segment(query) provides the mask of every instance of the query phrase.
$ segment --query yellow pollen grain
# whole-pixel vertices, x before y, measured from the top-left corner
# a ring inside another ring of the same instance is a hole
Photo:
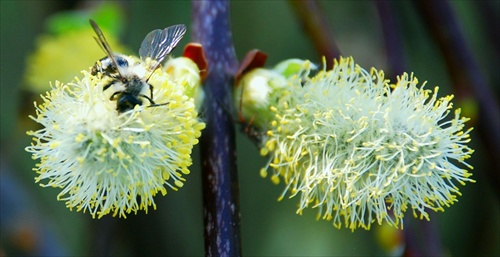
[[[75,141],[78,143],[84,142],[83,141],[85,137],[86,136],[82,133],[80,133],[75,137]]]
[[[62,142],[56,141],[55,141],[50,144],[50,148],[53,149],[57,148],[61,143]]]
[[[129,156],[122,151],[118,151],[117,154],[118,158],[123,160],[124,159],[128,157]]]
[[[273,175],[271,178],[272,183],[276,184],[275,185],[279,184],[280,180],[278,176],[277,175]]]
[[[268,173],[267,170],[268,169],[263,168],[261,169],[260,170],[260,175],[262,178],[266,178]]]
[[[196,130],[203,130],[206,126],[206,124],[202,122],[198,123],[195,127]]]
[[[181,171],[182,173],[186,175],[190,174],[190,170],[187,168],[183,168]]]
[[[175,185],[180,188],[181,187],[183,187],[184,183],[179,180],[178,180],[174,182]]]
[[[114,147],[118,147],[121,142],[122,142],[121,138],[115,138],[113,141],[112,146]]]

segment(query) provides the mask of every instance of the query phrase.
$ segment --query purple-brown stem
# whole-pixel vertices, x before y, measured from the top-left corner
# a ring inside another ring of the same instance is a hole
[[[388,73],[391,80],[395,79],[397,75],[403,74],[406,70],[406,62],[404,56],[403,45],[400,34],[398,25],[396,20],[397,16],[395,15],[393,3],[389,0],[374,0],[378,12],[381,24],[383,34],[384,44],[386,52],[388,64]]]
[[[407,257],[414,256],[438,256],[443,254],[439,230],[437,227],[437,217],[433,217],[433,213],[430,213],[431,218],[429,221],[425,220],[415,220],[413,217],[405,218],[406,229],[403,231],[404,237],[405,248],[403,256]],[[397,13],[394,9],[394,3],[388,0],[374,0],[381,22],[382,29],[384,36],[384,44],[386,49],[387,57],[389,65],[388,74],[390,74],[391,80],[394,80],[396,75],[400,75],[407,70],[406,63],[403,51],[403,44],[397,23],[397,18],[405,18],[403,17],[398,17]]]
[[[319,2],[312,0],[289,0],[290,4],[293,8],[306,33],[308,34],[321,58],[326,56],[327,68],[333,68],[333,59],[340,57],[340,52],[333,38],[333,31],[327,20],[325,15],[324,15]]]
[[[231,90],[233,78],[238,66],[233,44],[230,24],[229,1],[219,0],[211,1],[192,1],[193,13],[193,39],[203,45],[208,63],[208,72],[204,85],[204,89],[206,94],[203,113],[206,127],[200,140],[202,166],[203,208],[205,244],[205,256],[241,256],[240,222],[239,189],[236,166],[235,131],[231,114],[226,111],[231,104]]]
[[[416,0],[415,3],[428,29],[438,44],[443,55],[451,78],[455,87],[458,97],[462,97],[470,94],[474,97],[479,107],[479,111],[477,119],[477,128],[482,139],[482,142],[487,149],[486,153],[489,166],[485,171],[488,175],[492,184],[496,191],[497,195],[500,195],[500,178],[499,174],[500,166],[500,132],[500,111],[497,99],[495,99],[494,94],[485,81],[473,56],[471,49],[468,47],[461,29],[448,1],[443,0],[437,1]]]

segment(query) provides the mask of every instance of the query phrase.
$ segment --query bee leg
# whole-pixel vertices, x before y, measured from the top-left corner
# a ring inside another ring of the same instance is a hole
[[[114,84],[118,81],[114,80],[104,86],[103,89],[103,91],[107,90],[109,88],[114,85]],[[113,78],[115,77],[111,76],[109,77]]]
[[[152,104],[146,107],[156,107],[165,105],[170,104],[168,102],[166,103],[156,104]]]
[[[116,96],[124,91],[118,91],[114,93],[113,93],[109,99],[110,100],[116,100]]]
[[[152,100],[153,98],[153,89],[154,87],[150,84],[148,82],[148,84],[150,88],[150,100],[149,98],[150,102],[152,102],[151,98]]]
[[[156,105],[156,103],[152,100],[153,99],[145,95],[141,94],[140,96],[146,98],[151,104],[152,105]]]
[[[154,107],[166,105],[168,104],[168,102],[166,103],[157,104],[150,98],[144,95],[140,95],[140,96],[145,98],[148,99],[151,104],[152,105],[146,106],[149,107]]]
[[[103,87],[103,91],[107,90],[113,83],[110,83],[108,84]]]

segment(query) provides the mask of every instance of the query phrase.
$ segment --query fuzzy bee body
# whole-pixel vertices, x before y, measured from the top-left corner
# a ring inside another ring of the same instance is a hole
[[[145,99],[153,106],[165,105],[167,103],[156,104],[153,99],[153,87],[148,81],[151,76],[165,58],[175,47],[182,38],[186,31],[185,25],[174,25],[161,30],[157,29],[150,32],[143,41],[139,50],[140,60],[121,54],[113,53],[102,32],[96,23],[90,19],[90,23],[97,35],[96,40],[106,53],[107,56],[97,61],[90,71],[93,76],[99,73],[110,78],[110,82],[103,86],[103,91],[110,89],[114,90],[109,99],[113,101],[117,101],[117,112],[122,113],[131,110],[136,106],[143,104],[143,99]]]
[[[145,98],[151,106],[155,106],[156,104],[153,100],[152,89],[152,85],[145,80],[146,71],[141,62],[130,57],[120,54],[114,54],[113,58],[115,59],[118,69],[114,66],[113,60],[109,57],[105,57],[100,60],[92,67],[91,74],[96,75],[100,73],[110,78],[110,82],[103,86],[103,91],[112,90],[110,100],[117,101],[117,110],[121,113],[132,109],[137,105],[142,105]]]
[[[143,90],[152,86],[146,82],[142,79],[138,78],[133,78],[128,80],[124,90],[120,91],[116,91],[109,99],[117,101],[117,110],[121,113],[133,109],[137,105],[142,105],[143,103],[140,97],[145,98],[150,102],[151,106],[156,105],[152,98],[152,88],[151,91],[151,97],[148,97],[144,92],[143,94]]]
[[[104,75],[117,77],[119,74],[110,57],[107,56],[102,58],[98,61],[96,63],[92,68],[91,70],[91,74],[95,76],[99,73],[103,73]],[[118,66],[122,69],[126,68],[129,66],[128,57],[124,55],[115,53],[114,55],[114,59],[115,59]]]

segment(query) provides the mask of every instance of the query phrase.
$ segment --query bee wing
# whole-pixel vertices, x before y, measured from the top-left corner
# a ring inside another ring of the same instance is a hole
[[[171,51],[172,51],[182,38],[186,31],[186,26],[182,24],[178,24],[166,28],[162,30],[158,29],[154,30],[147,34],[140,47],[139,52],[140,57],[144,60],[148,57],[155,61],[150,68],[151,71],[154,71]]]
[[[108,57],[112,60],[113,64],[116,68],[121,78],[120,70],[120,66],[118,66],[117,62],[114,57],[113,52],[106,39],[103,33],[97,24],[94,20],[90,19],[89,21],[91,25],[97,36],[98,37],[94,37],[97,42],[99,45],[104,51]]]

